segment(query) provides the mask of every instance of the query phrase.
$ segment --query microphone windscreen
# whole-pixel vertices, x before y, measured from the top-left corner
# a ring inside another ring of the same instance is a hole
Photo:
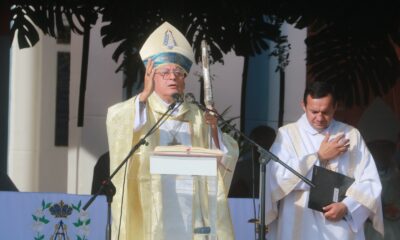
[[[172,99],[173,98],[175,102],[182,102],[183,101],[182,97],[179,93],[175,93],[172,95]]]
[[[185,97],[185,101],[189,103],[193,103],[195,102],[195,98],[194,94],[189,92],[190,93],[186,93]]]

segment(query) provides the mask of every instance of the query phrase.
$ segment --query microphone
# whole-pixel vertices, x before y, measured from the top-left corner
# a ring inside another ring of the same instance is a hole
[[[175,93],[170,97],[172,97],[174,101],[169,105],[168,109],[172,110],[172,108],[173,110],[178,102],[179,105],[182,104],[183,100],[181,95],[179,93]]]
[[[189,103],[194,103],[196,101],[195,98],[194,94],[190,92],[188,93],[186,93],[185,96],[185,101]]]
[[[177,93],[173,93],[175,94],[172,94],[172,97],[176,103],[180,103],[183,102],[183,98],[182,98],[181,94]]]

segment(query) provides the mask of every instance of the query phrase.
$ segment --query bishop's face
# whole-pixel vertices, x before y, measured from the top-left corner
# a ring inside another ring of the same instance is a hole
[[[156,69],[154,77],[155,85],[154,89],[157,94],[165,101],[169,103],[173,101],[172,95],[176,93],[183,94],[185,86],[185,82],[186,74],[182,68],[177,65],[173,64],[166,64],[168,65],[163,65]]]
[[[303,110],[305,111],[307,119],[310,124],[313,128],[319,132],[321,132],[327,128],[328,128],[333,118],[334,114],[336,110],[336,105],[331,94],[321,98],[313,98],[308,94],[306,101],[302,103]]]

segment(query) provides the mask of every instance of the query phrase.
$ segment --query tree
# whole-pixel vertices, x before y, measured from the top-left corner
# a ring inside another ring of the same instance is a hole
[[[11,31],[18,39],[20,48],[33,46],[39,39],[34,24],[44,33],[54,37],[65,28],[64,17],[73,31],[79,34],[89,34],[90,27],[101,17],[104,24],[101,30],[104,45],[120,42],[113,55],[114,61],[123,58],[122,63],[116,71],[124,71],[127,77],[124,85],[129,89],[137,79],[142,79],[143,67],[138,52],[148,35],[163,21],[169,21],[186,35],[195,50],[196,61],[200,60],[200,43],[203,38],[209,43],[211,50],[211,63],[223,60],[222,55],[232,50],[239,56],[248,57],[268,48],[267,39],[277,43],[275,54],[281,61],[279,71],[283,74],[282,70],[287,62],[287,45],[285,45],[285,36],[281,36],[279,27],[285,21],[300,29],[306,28],[310,29],[310,33],[305,41],[307,45],[307,63],[309,76],[316,81],[329,81],[335,84],[342,100],[349,106],[356,104],[363,105],[368,104],[371,95],[380,96],[384,94],[399,80],[399,60],[395,51],[400,42],[400,15],[397,14],[399,9],[396,4],[379,1],[360,4],[355,1],[345,2],[291,1],[243,1],[238,3],[224,0],[214,1],[206,7],[204,2],[171,1],[134,2],[129,0],[116,2],[109,0],[94,1],[90,0],[37,0],[35,1],[17,1],[11,8],[12,24]]]

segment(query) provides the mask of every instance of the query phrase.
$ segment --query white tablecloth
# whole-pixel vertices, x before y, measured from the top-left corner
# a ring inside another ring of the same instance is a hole
[[[254,216],[254,212],[253,207],[255,204],[256,211],[258,215],[259,211],[259,201],[257,198],[254,205],[253,203],[253,199],[243,198],[230,198],[229,203],[231,214],[232,221],[234,226],[235,238],[237,240],[250,240],[255,239],[255,224],[247,222],[254,218],[258,218],[258,216]]]
[[[105,196],[98,196],[86,212],[82,210],[83,207],[89,199],[91,195],[79,195],[60,193],[7,192],[0,191],[0,239],[30,239],[34,240],[45,239],[50,239],[50,237],[60,236],[63,234],[71,239],[87,239],[100,240],[105,239],[105,234],[107,218],[107,205]],[[255,233],[254,224],[247,222],[251,219],[255,218],[253,211],[253,200],[242,198],[230,198],[229,202],[236,240],[248,240],[255,239]],[[255,204],[258,214],[259,204],[258,198]]]

